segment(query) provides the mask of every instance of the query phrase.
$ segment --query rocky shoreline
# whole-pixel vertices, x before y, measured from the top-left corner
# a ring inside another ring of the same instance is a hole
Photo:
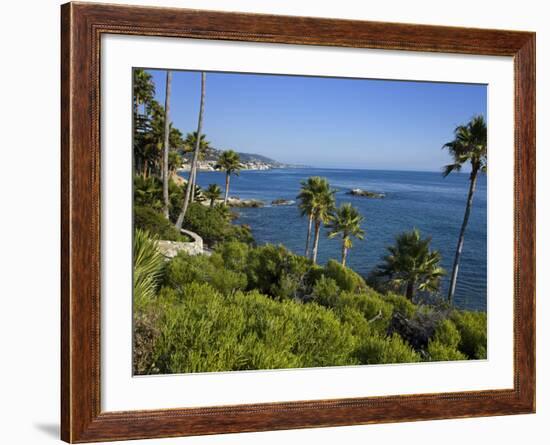
[[[366,190],[358,188],[355,188],[345,193],[349,195],[363,197],[377,199],[385,198],[386,195],[384,193],[380,193]]]
[[[241,170],[254,170],[261,171],[270,170],[276,168],[283,168],[280,166],[276,166],[272,164],[264,162],[258,161],[251,161],[247,162],[242,162],[240,165]],[[221,170],[216,168],[217,161],[199,161],[197,167],[198,172],[221,171]],[[191,168],[191,163],[184,163],[178,170],[178,172],[189,172]]]

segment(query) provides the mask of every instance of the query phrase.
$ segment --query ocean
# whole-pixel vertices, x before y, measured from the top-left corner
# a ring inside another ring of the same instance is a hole
[[[230,196],[237,196],[243,199],[257,199],[265,202],[267,207],[236,209],[240,215],[236,222],[250,225],[254,237],[259,245],[266,243],[282,244],[297,254],[304,254],[307,229],[307,218],[301,217],[297,205],[287,206],[271,206],[271,201],[277,199],[295,200],[300,188],[300,181],[310,176],[321,176],[327,178],[333,188],[337,189],[336,197],[337,205],[343,202],[351,202],[366,217],[362,227],[366,233],[365,240],[353,240],[353,247],[348,256],[348,266],[365,276],[379,264],[389,245],[393,244],[396,234],[414,228],[419,229],[423,237],[431,236],[433,249],[439,250],[442,256],[442,265],[449,273],[442,283],[441,292],[445,297],[458,236],[464,213],[469,181],[469,174],[452,174],[445,179],[439,172],[426,172],[301,168],[260,171],[242,170],[239,176],[231,176]],[[473,207],[466,233],[455,298],[456,307],[486,311],[487,267],[487,196],[486,177],[482,175],[478,181]],[[324,231],[319,243],[318,263],[324,263],[331,258],[340,260],[341,244],[339,239],[329,240]],[[198,172],[198,184],[203,187],[214,182],[224,188],[225,172]],[[353,187],[386,194],[386,198],[378,199],[352,196],[345,194]]]

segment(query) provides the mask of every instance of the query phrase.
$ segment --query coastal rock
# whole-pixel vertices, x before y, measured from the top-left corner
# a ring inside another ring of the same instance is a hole
[[[271,204],[274,206],[287,206],[294,205],[296,201],[292,200],[291,200],[279,198],[272,201]]]
[[[383,193],[374,192],[357,188],[356,188],[346,192],[346,194],[356,196],[379,199],[385,197],[385,194]]]
[[[227,202],[228,207],[247,208],[259,208],[264,206],[266,204],[262,201],[253,199],[242,199],[234,197],[230,197]]]
[[[170,176],[173,181],[179,186],[182,186],[186,184],[187,182],[188,181],[181,176],[176,173],[175,173]]]

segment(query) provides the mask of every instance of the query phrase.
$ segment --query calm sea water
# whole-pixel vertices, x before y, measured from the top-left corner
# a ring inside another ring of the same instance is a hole
[[[242,171],[240,176],[231,178],[230,195],[246,199],[250,198],[262,200],[269,205],[263,208],[239,209],[240,216],[238,222],[250,225],[257,243],[280,243],[298,254],[303,254],[307,230],[307,219],[300,216],[297,206],[270,206],[271,201],[278,198],[295,200],[300,188],[300,181],[310,176],[322,176],[328,179],[332,187],[339,190],[336,195],[337,204],[350,202],[359,209],[365,218],[363,227],[366,232],[365,241],[356,240],[348,258],[348,266],[366,276],[380,261],[388,246],[394,243],[395,234],[417,227],[423,236],[432,236],[432,247],[440,251],[443,265],[450,273],[458,235],[464,212],[469,179],[467,174],[452,174],[446,178],[435,172],[418,172],[303,168],[305,169],[278,169],[266,171]],[[473,208],[466,234],[456,293],[456,303],[459,307],[486,311],[487,243],[486,239],[487,203],[486,177],[481,177],[475,194]],[[339,239],[329,240],[324,232],[319,244],[318,262],[323,263],[331,258],[340,259],[341,245]],[[225,174],[220,172],[199,172],[197,181],[202,187],[215,182],[224,188]],[[385,199],[373,199],[351,196],[344,193],[353,188],[361,188],[386,194]],[[446,295],[448,284],[448,276],[442,283],[442,293]]]

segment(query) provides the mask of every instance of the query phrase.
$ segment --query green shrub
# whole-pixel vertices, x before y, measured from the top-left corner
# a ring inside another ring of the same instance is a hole
[[[422,357],[416,352],[395,333],[392,337],[386,337],[377,335],[373,335],[362,338],[355,354],[361,364],[377,364],[406,363],[419,362]]]
[[[337,284],[335,280],[331,278],[326,278],[323,274],[320,279],[316,281],[313,287],[312,293],[312,297],[313,301],[323,306],[328,307],[334,307],[337,305],[339,296],[341,291]]]
[[[381,298],[393,305],[394,309],[394,312],[399,312],[407,318],[413,318],[417,310],[417,306],[404,296],[392,293],[388,293]]]
[[[336,313],[341,322],[347,326],[352,334],[356,337],[356,344],[359,339],[367,337],[377,333],[373,326],[368,322],[360,311],[352,307],[341,307]]]
[[[182,235],[171,222],[166,219],[160,212],[156,211],[151,208],[142,206],[134,206],[134,228],[144,230],[158,236],[158,239],[176,241],[190,241],[187,237]]]
[[[454,347],[440,342],[436,340],[430,340],[427,350],[428,360],[433,361],[445,361],[464,360],[468,358],[465,355]]]
[[[482,312],[468,311],[460,311],[456,310],[451,314],[451,319],[454,323],[460,334],[461,339],[459,345],[459,350],[471,359],[487,359],[487,320],[486,313]]]
[[[229,270],[223,267],[223,261],[221,257],[215,254],[210,257],[203,255],[190,256],[184,252],[181,252],[167,265],[165,281],[166,285],[180,291],[187,285],[194,282],[199,283],[208,283],[215,289],[224,294],[228,294],[240,289],[246,288],[247,282],[245,274]]]
[[[343,266],[335,260],[329,260],[322,273],[328,278],[335,280],[339,288],[344,291],[355,292],[367,290],[367,285],[362,277],[351,269]]]
[[[225,267],[234,271],[245,272],[248,265],[248,257],[250,249],[249,245],[238,241],[229,241],[217,246],[216,251],[222,257]]]
[[[238,241],[250,244],[254,242],[249,226],[233,225],[224,207],[217,207],[211,208],[198,203],[192,203],[189,207],[184,220],[184,228],[199,234],[208,245],[213,246],[226,241]]]
[[[193,283],[182,290],[184,297],[181,303],[167,308],[159,324],[160,334],[155,345],[154,352],[155,367],[161,373],[201,372],[233,370],[240,369],[243,362],[243,354],[239,340],[239,335],[245,322],[241,311],[236,306],[226,304],[226,299],[209,285]]]
[[[383,300],[379,295],[374,293],[370,294],[356,294],[349,292],[343,292],[338,299],[337,311],[339,312],[344,308],[351,308],[356,310],[368,321],[371,328],[382,334],[387,331],[389,323],[393,310],[393,306],[389,303]]]
[[[248,265],[247,269],[248,285],[249,290],[255,289],[264,294],[267,294],[275,298],[280,299],[300,297],[303,290],[305,279],[310,267],[310,261],[301,256],[294,255],[281,245],[276,246],[271,244],[268,244],[251,250],[248,257]]]
[[[454,323],[448,319],[444,319],[437,326],[432,340],[451,347],[455,348],[459,345],[461,338],[460,334]]]
[[[290,307],[296,328],[295,343],[292,350],[300,357],[301,367],[312,367],[346,365],[357,364],[350,355],[353,351],[355,342],[350,329],[339,321],[333,312],[314,303],[303,305],[293,302],[285,303]]]
[[[458,346],[460,342],[461,338],[460,334],[454,323],[450,319],[445,319],[440,322],[436,328],[433,338],[429,341],[427,349],[428,360],[433,361],[441,361],[464,360],[468,358],[463,353],[458,350]]]
[[[240,293],[226,297],[208,285],[193,283],[184,287],[181,291],[183,298],[180,303],[167,307],[158,325],[159,333],[153,353],[154,369],[161,373],[198,372],[324,366],[356,363],[351,356],[354,340],[349,330],[339,322],[332,312],[315,304],[304,305],[291,301],[277,302],[256,292],[246,294]]]

